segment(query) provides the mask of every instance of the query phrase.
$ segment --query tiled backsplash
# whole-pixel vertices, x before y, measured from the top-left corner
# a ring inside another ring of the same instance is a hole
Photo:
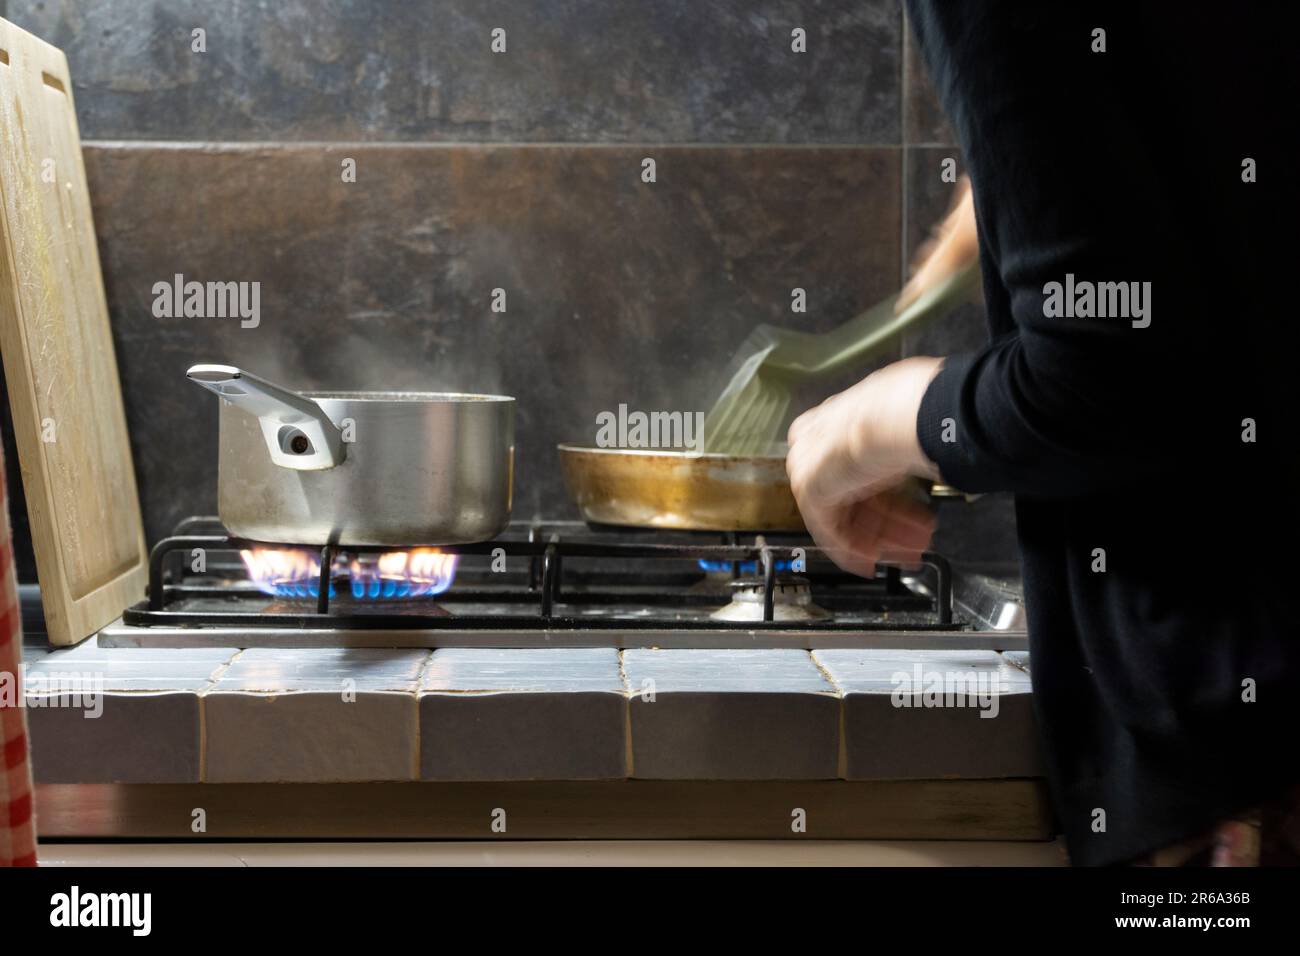
[[[398,0],[228,0],[218,5],[201,0],[8,0],[9,19],[68,51],[77,94],[83,137],[175,140],[643,143],[647,142],[896,144],[901,130],[902,25],[899,0],[800,2],[793,0],[753,0],[744,4],[709,4],[683,0]],[[793,28],[807,30],[807,53],[791,53]],[[192,53],[194,29],[204,29],[205,53]],[[504,31],[505,52],[492,52],[495,29]]]
[[[752,325],[768,321],[805,329],[828,329],[897,288],[915,248],[947,205],[952,187],[939,179],[940,160],[957,154],[895,0],[760,1],[732,9],[695,2],[444,0],[410,3],[233,0],[218,10],[197,0],[8,0],[0,9],[12,21],[65,49],[69,56],[148,538],[155,541],[184,515],[215,510],[217,405],[182,376],[195,361],[230,362],[304,388],[426,388],[507,392],[518,398],[515,516],[572,516],[553,444],[594,438],[596,412],[618,407],[705,411],[720,385],[719,371]],[[201,281],[261,282],[260,321],[154,317],[154,285],[179,275]],[[997,497],[945,508],[938,547],[959,558],[1005,562],[1014,556],[1009,504]],[[985,330],[981,310],[973,305],[900,345],[901,354],[951,352],[979,342]],[[791,313],[791,289],[807,290],[807,313]],[[791,30],[806,30],[807,53],[791,52]],[[491,52],[492,30],[505,29],[506,53]],[[506,312],[492,312],[493,289],[506,290]],[[656,162],[656,182],[641,181],[643,159]],[[343,161],[356,160],[356,182],[343,182]],[[192,52],[195,29],[203,29],[206,52]]]

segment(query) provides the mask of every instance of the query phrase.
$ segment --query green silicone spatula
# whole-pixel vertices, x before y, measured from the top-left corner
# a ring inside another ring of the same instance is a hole
[[[762,324],[751,332],[729,364],[730,380],[704,421],[704,447],[706,452],[742,456],[769,454],[781,437],[780,432],[791,401],[794,386],[802,381],[826,377],[855,364],[863,365],[900,333],[947,313],[973,290],[978,281],[978,262],[972,262],[924,292],[903,311],[895,315],[896,294],[827,333],[812,334]]]

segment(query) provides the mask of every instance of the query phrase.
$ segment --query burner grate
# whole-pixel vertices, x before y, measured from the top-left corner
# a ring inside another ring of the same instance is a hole
[[[420,628],[543,630],[580,629],[667,631],[706,627],[711,630],[770,628],[828,631],[897,630],[902,616],[907,630],[950,631],[964,628],[953,621],[951,568],[941,555],[927,552],[922,558],[930,577],[925,594],[906,586],[897,567],[883,566],[877,579],[866,581],[834,571],[822,551],[800,536],[754,536],[749,541],[732,532],[719,536],[685,533],[648,541],[575,522],[513,524],[503,537],[487,542],[439,548],[460,556],[499,556],[527,562],[524,580],[506,587],[471,581],[429,599],[375,606],[329,595],[338,578],[334,557],[395,550],[391,546],[271,545],[319,550],[321,574],[312,611],[308,600],[279,602],[251,611],[236,600],[258,596],[250,586],[195,582],[185,559],[195,549],[219,553],[266,545],[226,535],[216,518],[188,518],[150,551],[148,600],[124,611],[123,623],[136,626],[166,625],[390,630]],[[752,568],[761,569],[762,621],[684,620],[680,617],[624,617],[600,615],[601,606],[629,605],[681,609],[714,607],[718,594],[694,590],[705,574],[661,569],[671,561],[730,568],[733,579]],[[823,619],[776,621],[775,592],[781,578],[777,568],[801,565],[806,568],[816,562],[828,570],[817,572],[814,579],[824,587],[816,602],[830,611],[874,609],[884,614],[880,621]],[[534,613],[448,613],[444,606],[481,604],[536,608]],[[600,570],[573,570],[575,565],[599,562]]]

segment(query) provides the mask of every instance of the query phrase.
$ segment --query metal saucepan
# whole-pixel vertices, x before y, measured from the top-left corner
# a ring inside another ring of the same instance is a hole
[[[293,392],[228,365],[195,365],[186,376],[221,397],[219,451],[219,517],[233,536],[265,542],[408,546],[458,544],[490,539],[506,527],[511,509],[514,443],[514,399],[504,396],[414,392]]]
[[[735,456],[681,451],[603,448],[560,443],[558,449],[566,481],[585,521],[602,524],[694,530],[771,532],[804,530],[804,524],[788,482],[784,456]],[[936,484],[929,488],[930,498],[966,497],[948,486]]]

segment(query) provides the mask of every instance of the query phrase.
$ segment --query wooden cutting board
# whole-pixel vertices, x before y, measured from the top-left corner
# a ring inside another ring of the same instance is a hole
[[[62,52],[0,18],[0,340],[49,639],[55,645],[75,643],[104,626],[144,594],[147,558],[138,498],[66,58]]]

